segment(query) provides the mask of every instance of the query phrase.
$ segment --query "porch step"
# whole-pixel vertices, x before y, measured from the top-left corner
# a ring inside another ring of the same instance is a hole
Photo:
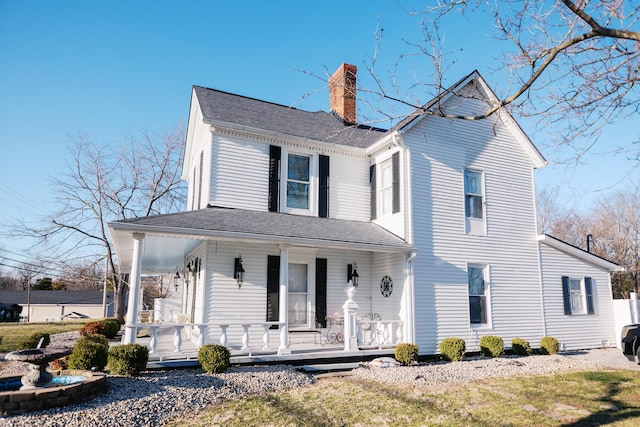
[[[317,378],[335,376],[345,376],[350,375],[351,370],[358,368],[360,365],[360,363],[353,362],[351,363],[331,363],[321,364],[303,365],[299,367],[299,371],[300,370],[313,375]]]

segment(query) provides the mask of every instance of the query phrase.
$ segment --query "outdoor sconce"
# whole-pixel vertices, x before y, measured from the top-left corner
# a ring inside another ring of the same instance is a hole
[[[176,268],[176,273],[174,277],[173,278],[173,283],[176,293],[179,287],[179,283],[181,279],[180,271],[182,271],[184,277],[184,270],[182,266],[180,265],[179,264]]]
[[[238,287],[240,289],[244,280],[244,276],[245,270],[243,267],[242,262],[242,256],[240,255],[239,257],[234,259],[234,277],[237,281]]]
[[[348,264],[348,280],[351,280],[354,287],[358,287],[359,281],[359,275],[357,271],[357,266],[355,262],[352,263],[354,264]]]

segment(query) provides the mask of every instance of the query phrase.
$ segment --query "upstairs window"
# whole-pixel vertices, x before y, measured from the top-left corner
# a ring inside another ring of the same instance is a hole
[[[488,285],[485,279],[485,274],[486,266],[481,266],[477,265],[473,266],[469,265],[468,268],[468,287],[470,324],[488,324],[488,306],[487,302],[488,296]]]
[[[393,197],[393,176],[391,159],[389,159],[380,164],[380,185],[378,190],[379,210],[379,216],[385,216],[392,213]]]
[[[310,157],[296,154],[288,154],[288,161],[286,205],[288,208],[309,210],[310,185]]]
[[[483,200],[484,198],[482,180],[482,173],[476,171],[466,170],[464,172],[465,207],[465,214],[467,218],[483,219]]]

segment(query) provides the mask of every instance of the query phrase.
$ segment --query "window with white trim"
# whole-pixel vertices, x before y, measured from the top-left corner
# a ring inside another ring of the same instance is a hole
[[[593,290],[592,283],[592,279],[589,277],[579,278],[566,276],[562,276],[562,284],[565,315],[575,315],[594,314]]]
[[[489,317],[488,308],[488,294],[489,296],[488,282],[486,279],[486,273],[487,267],[484,265],[468,265],[468,286],[470,324],[483,325],[488,324]]]
[[[380,164],[380,184],[378,190],[379,210],[378,217],[381,217],[392,214],[393,204],[393,171],[391,157]]]
[[[311,167],[311,157],[298,154],[288,154],[287,169],[286,198],[286,208],[309,210],[310,207]]]
[[[469,170],[465,170],[464,173],[465,207],[465,214],[467,218],[483,219],[484,216],[483,211],[484,198],[482,180],[482,173],[480,172]]]

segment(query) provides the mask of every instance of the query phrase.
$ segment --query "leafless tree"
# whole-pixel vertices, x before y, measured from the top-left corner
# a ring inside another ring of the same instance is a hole
[[[361,122],[396,121],[410,112],[467,120],[487,119],[504,108],[537,121],[540,131],[554,127],[552,146],[570,145],[575,151],[570,160],[576,160],[593,146],[606,124],[638,114],[640,99],[638,91],[640,60],[640,3],[629,0],[595,1],[582,0],[439,0],[438,2],[426,1],[423,9],[407,9],[408,14],[419,17],[422,37],[418,40],[406,40],[406,51],[400,53],[390,70],[380,70],[384,62],[380,58],[390,56],[384,51],[383,28],[377,28],[375,35],[375,50],[366,63],[371,84],[359,86],[359,103],[372,113]],[[454,82],[448,71],[457,58],[466,54],[448,46],[446,35],[454,32],[466,34],[470,48],[481,44],[486,34],[471,34],[459,25],[461,20],[470,23],[469,28],[477,28],[476,23],[489,14],[493,25],[491,37],[497,39],[502,47],[502,58],[487,58],[495,67],[492,85],[496,90],[497,99],[482,98],[484,109],[475,113],[462,114],[439,103],[437,96]],[[632,135],[626,144],[610,147],[611,151],[629,150],[628,156],[639,156],[631,144],[640,135]],[[412,73],[416,77],[408,86],[399,84],[398,76]],[[424,103],[434,97],[437,101],[424,109]],[[314,75],[326,81],[329,73],[325,69],[325,76]],[[396,107],[383,109],[381,103]]]
[[[630,292],[640,292],[640,188],[636,185],[629,185],[628,188],[603,196],[581,210],[570,208],[559,209],[545,193],[539,194],[539,200],[544,200],[539,206],[538,220],[545,232],[581,248],[585,249],[588,234],[591,238],[591,252],[624,267],[624,272],[614,274],[612,282],[615,298],[627,298]]]
[[[51,257],[67,260],[89,258],[98,263],[106,263],[110,282],[114,288],[116,317],[123,319],[126,282],[122,277],[126,272],[118,271],[114,250],[106,225],[110,221],[177,211],[184,207],[184,184],[179,180],[184,141],[184,126],[179,124],[160,133],[142,132],[140,137],[131,136],[122,144],[96,144],[85,135],[79,135],[73,138],[72,156],[65,175],[52,178],[52,191],[55,196],[56,210],[47,215],[43,226],[34,226],[23,223],[18,229],[21,234],[31,237],[36,236],[40,241],[57,250]]]

